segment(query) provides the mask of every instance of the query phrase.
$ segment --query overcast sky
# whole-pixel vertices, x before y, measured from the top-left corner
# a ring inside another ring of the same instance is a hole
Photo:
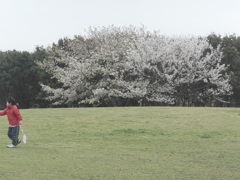
[[[57,41],[61,38],[66,37],[72,38],[75,35],[82,34],[90,27],[99,27],[112,25],[119,26],[127,26],[132,25],[139,26],[143,25],[149,30],[159,30],[162,34],[169,35],[187,35],[206,36],[213,32],[217,34],[225,35],[234,34],[240,35],[240,0],[0,0],[0,50],[3,51],[15,49],[21,51],[33,51],[37,45],[46,47]]]

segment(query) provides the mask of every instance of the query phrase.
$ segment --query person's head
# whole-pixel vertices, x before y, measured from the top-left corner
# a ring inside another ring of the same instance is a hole
[[[17,104],[16,100],[12,97],[8,97],[6,100],[6,104],[8,108],[9,106],[13,105],[12,106]]]

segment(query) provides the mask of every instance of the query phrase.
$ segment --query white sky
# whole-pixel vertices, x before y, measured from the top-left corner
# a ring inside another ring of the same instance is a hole
[[[84,34],[84,31],[90,27],[99,27],[112,25],[119,26],[125,26],[132,25],[139,26],[143,25],[149,30],[159,30],[162,34],[169,35],[187,35],[206,36],[213,32],[217,34],[225,35],[234,33],[239,35],[240,29],[240,0],[0,0],[0,50],[3,51],[15,49],[21,51],[33,51],[37,45],[46,47],[61,38],[68,37],[72,38],[75,35]]]

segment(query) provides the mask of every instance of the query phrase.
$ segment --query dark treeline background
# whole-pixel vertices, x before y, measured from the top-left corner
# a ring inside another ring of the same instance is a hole
[[[34,52],[30,52],[24,51],[23,52],[14,50],[10,51],[0,51],[0,106],[1,108],[5,107],[5,100],[7,96],[14,96],[17,100],[19,102],[20,108],[30,108],[47,107],[51,107],[51,103],[44,99],[44,94],[41,90],[40,83],[48,84],[55,83],[46,72],[40,69],[37,65],[37,61],[43,61],[47,56],[47,51],[42,47],[37,47]],[[230,98],[231,99],[227,106],[236,107],[240,107],[240,37],[234,34],[222,37],[222,36],[213,33],[208,36],[209,43],[215,48],[216,48],[220,45],[223,55],[222,63],[229,65],[228,71],[232,74],[231,83],[233,89],[233,93]],[[218,104],[218,106],[222,106],[225,104]],[[58,43],[62,43],[61,38]],[[130,106],[136,104],[127,104]]]

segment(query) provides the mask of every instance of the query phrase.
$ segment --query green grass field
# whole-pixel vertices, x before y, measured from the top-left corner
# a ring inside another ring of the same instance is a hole
[[[44,180],[61,179],[80,179],[87,180],[94,179],[108,180],[121,179],[125,180],[144,179],[148,180],[159,179],[212,179],[210,180],[221,179],[240,179],[240,110],[236,108],[200,108],[166,107],[127,107],[123,108],[80,108],[58,109],[37,109],[19,110],[24,118],[24,129],[27,135],[28,141],[26,145],[20,144],[16,149],[9,149],[5,146],[10,143],[7,134],[7,117],[0,117],[0,179],[19,179],[23,180],[34,179]]]

